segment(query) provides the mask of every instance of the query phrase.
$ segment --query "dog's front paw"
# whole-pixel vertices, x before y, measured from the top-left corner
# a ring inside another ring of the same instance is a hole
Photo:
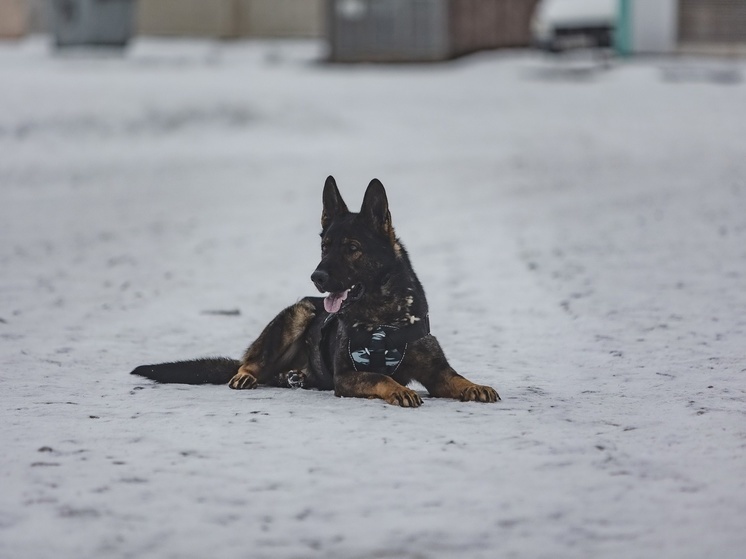
[[[233,389],[251,389],[257,387],[257,379],[252,375],[248,373],[243,372],[239,372],[230,379],[229,383],[229,387]]]
[[[488,386],[478,385],[473,385],[466,388],[461,394],[461,401],[465,401],[486,402],[490,403],[499,401],[501,399],[498,393],[492,388]]]
[[[414,391],[406,387],[402,387],[392,391],[383,398],[387,403],[404,407],[412,407],[412,408],[421,406],[423,402],[420,396]]]

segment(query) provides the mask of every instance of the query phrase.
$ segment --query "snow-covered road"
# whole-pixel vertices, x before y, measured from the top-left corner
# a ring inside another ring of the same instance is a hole
[[[35,39],[0,46],[0,558],[274,558],[373,559],[648,557],[737,559],[746,549],[746,120],[746,83],[697,79],[720,67],[746,76],[746,63],[684,60],[625,62],[601,73],[523,53],[482,54],[439,66],[324,66],[315,43],[138,42],[121,57],[88,53],[56,56]],[[393,219],[429,296],[432,327],[456,369],[498,389],[504,401],[490,405],[433,400],[414,410],[314,391],[267,389],[239,392],[223,387],[156,386],[126,374],[138,364],[211,355],[237,356],[278,310],[314,290],[308,277],[317,263],[321,189],[326,175],[334,174],[349,206],[356,207],[370,178],[379,177],[387,187]]]

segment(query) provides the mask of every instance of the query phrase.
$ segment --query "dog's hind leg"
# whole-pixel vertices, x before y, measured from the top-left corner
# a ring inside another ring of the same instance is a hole
[[[308,297],[280,312],[265,328],[259,336],[246,350],[237,373],[229,380],[229,387],[236,389],[247,389],[254,388],[259,384],[264,384],[288,387],[287,372],[294,370],[305,371],[308,367],[308,357],[306,345],[306,333],[314,318],[323,306],[322,299]]]

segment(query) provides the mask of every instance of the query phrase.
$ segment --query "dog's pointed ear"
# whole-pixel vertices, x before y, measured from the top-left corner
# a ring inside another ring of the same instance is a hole
[[[383,184],[377,179],[373,179],[369,184],[366,191],[360,213],[376,228],[380,231],[393,238],[394,236],[390,212],[389,210],[387,196]]]
[[[349,213],[348,209],[340,194],[333,176],[329,176],[326,180],[323,192],[323,207],[321,219],[322,230],[326,229],[334,218],[344,215]]]

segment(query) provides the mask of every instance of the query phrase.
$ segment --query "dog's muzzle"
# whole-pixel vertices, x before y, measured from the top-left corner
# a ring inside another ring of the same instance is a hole
[[[323,270],[317,269],[311,275],[312,281],[316,287],[320,292],[325,292],[330,290],[326,288],[329,281],[329,274]]]

